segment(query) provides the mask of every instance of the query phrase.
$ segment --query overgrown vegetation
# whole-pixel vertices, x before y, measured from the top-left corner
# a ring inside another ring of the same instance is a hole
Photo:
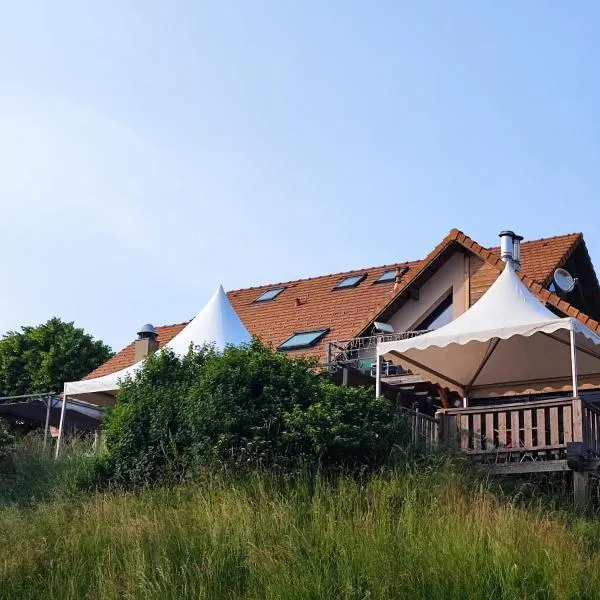
[[[255,342],[246,347],[228,347],[221,355],[208,347],[198,353],[192,352],[182,359],[166,351],[148,358],[142,373],[122,386],[117,397],[117,406],[108,417],[105,434],[106,452],[100,463],[100,476],[111,483],[130,487],[193,477],[196,470],[207,466],[245,471],[256,469],[284,472],[301,468],[317,467],[322,470],[375,468],[393,461],[394,452],[403,446],[408,438],[406,425],[393,403],[385,398],[375,398],[372,390],[337,387],[315,371],[313,362],[303,360],[293,360]]]
[[[374,398],[371,390],[336,388],[307,361],[293,361],[254,342],[249,348],[228,348],[221,356],[208,348],[180,359],[166,352],[150,358],[142,375],[122,386],[116,408],[109,417],[100,461],[84,440],[70,442],[56,462],[40,436],[30,435],[18,440],[0,431],[0,566],[0,599],[86,599],[311,599],[535,599],[600,598],[600,524],[595,517],[574,517],[555,492],[542,505],[534,479],[526,486],[499,489],[469,467],[464,458],[440,455],[420,456],[408,448],[405,425],[390,401]]]
[[[413,599],[555,599],[600,597],[600,532],[597,520],[570,521],[566,514],[511,502],[491,493],[485,481],[471,476],[461,463],[439,457],[415,460],[401,469],[357,477],[322,477],[299,473],[287,478],[267,473],[198,472],[195,483],[127,492],[117,491],[82,496],[56,491],[51,499],[24,508],[9,504],[0,509],[0,596],[4,599],[192,599]]]

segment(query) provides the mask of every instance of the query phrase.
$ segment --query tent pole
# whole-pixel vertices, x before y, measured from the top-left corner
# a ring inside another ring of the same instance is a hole
[[[577,371],[576,348],[575,332],[572,327],[570,330],[570,347],[571,361],[572,379],[573,397],[576,398],[578,397],[578,375]]]
[[[55,458],[58,458],[63,433],[65,413],[66,411],[67,396],[66,389],[63,393],[63,398],[61,411],[61,415],[59,424],[59,428],[56,446]]]
[[[381,395],[381,365],[382,357],[379,355],[377,355],[376,364],[376,397],[380,397]]]
[[[50,410],[52,402],[52,397],[49,396],[45,398],[46,410],[46,417],[45,422],[44,435],[43,448],[46,449],[47,445],[47,441],[49,429]]]

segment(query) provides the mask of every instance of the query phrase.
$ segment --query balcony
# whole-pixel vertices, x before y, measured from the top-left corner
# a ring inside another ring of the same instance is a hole
[[[395,333],[384,333],[376,335],[355,338],[348,340],[340,340],[328,342],[326,346],[326,366],[332,370],[345,367],[351,367],[363,373],[375,376],[376,349],[378,343],[408,339],[424,334],[427,330],[420,331],[410,331]],[[382,373],[383,378],[405,375],[406,371],[395,365],[387,362],[383,364]]]

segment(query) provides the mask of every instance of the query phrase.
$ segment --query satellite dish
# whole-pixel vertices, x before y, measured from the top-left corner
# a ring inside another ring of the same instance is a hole
[[[392,334],[394,333],[394,329],[393,328],[390,324],[382,322],[375,321],[374,324],[374,329],[377,331],[384,333]]]
[[[577,280],[573,278],[567,270],[563,268],[559,268],[555,270],[553,278],[556,285],[559,289],[567,293],[571,292],[574,288]]]

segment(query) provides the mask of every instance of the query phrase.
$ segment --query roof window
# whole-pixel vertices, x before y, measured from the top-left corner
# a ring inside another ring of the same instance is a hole
[[[330,330],[327,328],[302,332],[296,332],[288,339],[278,346],[278,350],[283,351],[293,350],[312,347]]]
[[[277,287],[279,288],[274,288],[267,290],[260,295],[255,300],[255,302],[261,302],[275,299],[285,288],[283,287]]]
[[[408,267],[404,266],[397,269],[390,269],[385,271],[374,283],[378,283],[391,282],[395,281],[396,275],[397,270],[398,272],[398,276],[401,277],[408,271]]]
[[[363,274],[348,276],[339,281],[336,285],[334,289],[343,289],[356,287],[366,278],[367,274],[363,272]]]

